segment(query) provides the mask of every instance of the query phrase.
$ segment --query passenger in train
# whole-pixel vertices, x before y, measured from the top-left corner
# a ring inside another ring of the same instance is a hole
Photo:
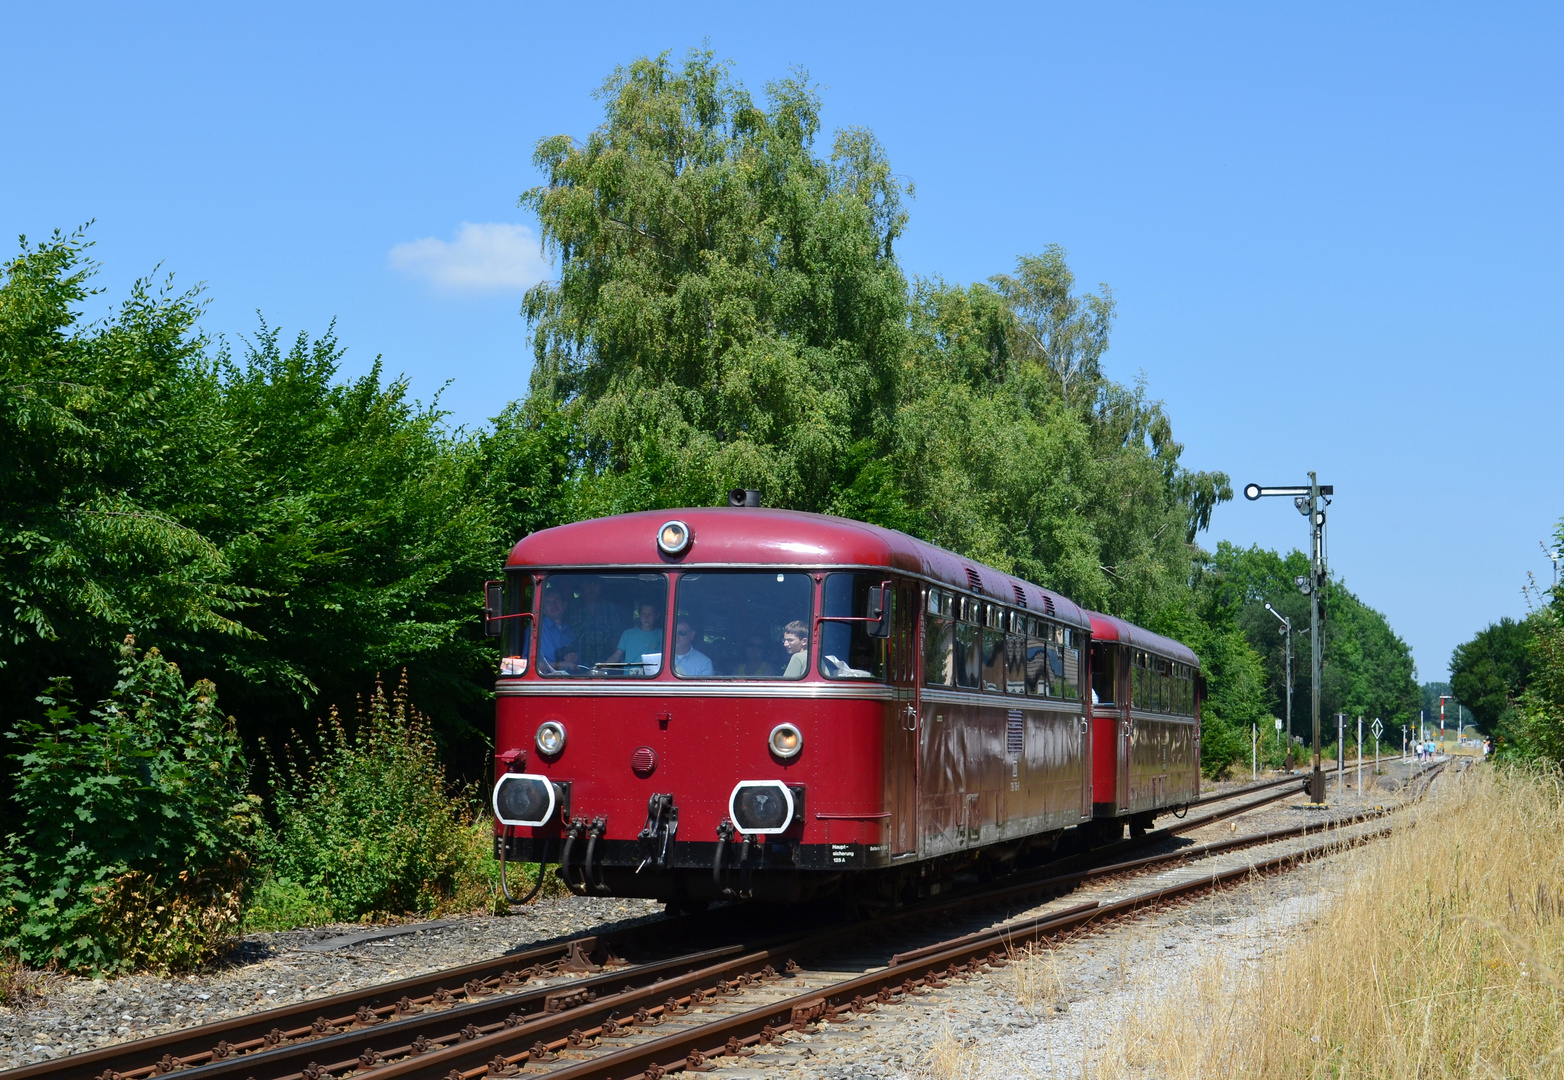
[[[562,589],[546,589],[542,601],[543,616],[539,628],[539,650],[544,672],[558,671],[565,672],[573,671],[579,665],[579,651],[575,645],[575,634],[563,620],[566,607],[566,599]]]
[[[675,624],[674,668],[677,675],[689,677],[711,677],[714,673],[713,663],[708,656],[694,647],[695,631],[689,619],[681,617]]]
[[[764,638],[759,634],[750,634],[746,640],[743,661],[734,668],[733,675],[737,677],[763,678],[776,676],[776,667],[765,658],[766,646]]]
[[[805,622],[794,620],[785,626],[782,639],[784,650],[791,655],[782,678],[793,679],[802,678],[806,672],[808,665],[809,632]]]
[[[590,666],[605,660],[615,647],[627,619],[624,609],[619,605],[602,598],[603,586],[600,578],[594,575],[581,577],[580,594],[570,605],[566,617],[567,625],[573,630],[583,664]]]
[[[660,608],[652,601],[643,601],[636,608],[638,624],[623,631],[619,638],[616,649],[605,662],[639,664],[645,654],[660,654],[663,650],[663,635],[660,625]]]

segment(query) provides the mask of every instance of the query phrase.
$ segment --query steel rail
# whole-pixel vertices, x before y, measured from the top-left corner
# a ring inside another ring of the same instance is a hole
[[[314,1060],[346,1053],[360,1063],[367,1054],[383,1054],[381,1047],[437,1047],[471,1037],[472,1030],[487,1032],[541,1018],[595,1000],[600,993],[619,994],[621,990],[659,982],[676,973],[688,971],[743,952],[743,946],[729,945],[561,983],[554,983],[515,993],[480,997],[433,1013],[415,1005],[383,1019],[360,1019],[342,1029],[319,1024],[301,1040],[254,1048],[248,1055],[231,1048],[226,1053],[206,1055],[205,1064],[187,1057],[179,1069],[182,1080],[211,1080],[250,1076],[262,1069],[273,1075],[301,1071]],[[131,1071],[110,1071],[98,1075],[104,1080],[134,1080],[161,1075],[166,1071],[155,1066]]]
[[[885,931],[887,923],[924,921],[950,907],[967,908],[982,897],[950,898],[931,908],[906,909],[878,921],[856,924],[741,957],[658,985],[652,989],[607,999],[515,1030],[476,1033],[472,1040],[416,1056],[400,1048],[391,1055],[404,1059],[375,1067],[375,1076],[388,1080],[465,1079],[485,1073],[507,1075],[519,1062],[548,1063],[562,1050],[583,1046],[587,1040],[656,1025],[661,1017],[677,1015],[695,1005],[716,1000],[742,983],[774,982],[778,964],[795,971],[794,962],[840,943],[861,941],[865,933]],[[1004,899],[1025,891],[1039,891],[1092,876],[1106,876],[1153,864],[1186,861],[1192,853],[1187,849],[1054,879],[1007,887],[995,898]],[[1041,925],[1102,917],[1118,907],[1091,900],[1031,921]],[[288,1078],[269,1073],[275,1080],[322,1080],[358,1066],[356,1059],[318,1065]],[[917,959],[950,951],[951,940],[892,959],[898,980]],[[1275,841],[1276,835],[1261,834],[1206,845],[1211,855],[1247,844]],[[1335,822],[1318,822],[1274,833],[1319,832],[1336,826]],[[960,943],[985,942],[1006,927],[953,939]],[[1220,874],[1194,879],[1200,883],[1223,879]],[[633,1011],[636,1019],[615,1019]],[[1280,859],[1295,859],[1298,853],[1286,853]],[[1172,895],[1179,886],[1158,891]],[[1326,844],[1317,850],[1332,849],[1340,844]]]
[[[541,1000],[544,1015],[578,1002],[606,984],[624,981],[625,991],[612,995],[615,1002],[626,1005],[623,995],[646,978],[667,980],[666,971],[706,958],[740,952],[741,946],[731,945],[575,981],[500,995],[499,991],[542,974],[595,969],[586,956],[597,951],[611,961],[613,949],[650,930],[664,935],[694,921],[691,916],[533,948],[481,962],[156,1036],[3,1072],[7,1080],[90,1080],[141,1080],[177,1069],[209,1080],[246,1073],[265,1056],[268,1068],[360,1041],[373,1030],[378,1044],[400,1032],[410,1036],[409,1043],[435,1048],[449,1038],[454,1016],[466,1020],[461,1033],[465,1042],[475,1029],[530,1025],[538,1017],[525,1014]],[[974,895],[954,894],[898,912],[871,925],[882,932],[886,923],[932,917],[949,908],[1071,887],[1082,881],[1265,843],[1364,820],[1361,814],[1353,819],[1325,822],[1229,839],[1195,848],[977,891]],[[1292,794],[1285,792],[1087,853],[1098,858],[1243,813]],[[824,941],[842,940],[871,928],[868,922],[827,931]],[[1445,767],[1440,762],[1408,780],[1408,785]],[[794,952],[807,951],[808,939],[791,943]],[[1225,799],[1240,796],[1253,788],[1226,793]],[[653,998],[672,987],[659,984]],[[455,996],[444,988],[463,984]]]
[[[0,1072],[8,1080],[91,1080],[110,1067],[126,1078],[165,1072],[180,1067],[319,1034],[323,1018],[328,1031],[363,1023],[365,1011],[381,1020],[406,1011],[409,1004],[426,1008],[497,992],[549,974],[594,971],[599,967],[589,957],[599,954],[608,965],[616,962],[615,950],[624,949],[648,928],[641,926],[618,932],[587,935],[409,978],[166,1033]],[[695,924],[687,915],[676,921],[691,929]],[[657,929],[667,932],[671,923],[661,923]]]
[[[659,1079],[671,1071],[704,1069],[715,1057],[741,1057],[757,1043],[771,1042],[782,1032],[875,1009],[991,966],[1003,966],[1016,945],[1083,929],[1244,878],[1295,865],[1316,856],[1344,850],[1343,842],[1329,842],[1105,904],[1084,905],[968,936],[914,960],[722,1017],[682,1031],[549,1071],[550,1080]],[[605,1036],[612,1037],[630,1027],[644,1030],[712,999],[714,994],[697,990],[687,995],[672,994],[664,1004],[637,1014],[635,1020],[572,1029],[563,1039],[539,1040],[524,1050],[502,1035],[476,1040],[445,1054],[411,1058],[373,1070],[381,1080],[474,1080],[515,1075],[524,1066],[552,1062],[560,1052],[586,1046]],[[1389,827],[1352,840],[1354,845],[1391,831]],[[307,1073],[299,1080],[319,1080]]]

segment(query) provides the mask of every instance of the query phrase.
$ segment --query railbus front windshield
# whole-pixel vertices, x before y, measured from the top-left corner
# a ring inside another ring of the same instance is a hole
[[[803,679],[809,671],[813,626],[813,578],[809,573],[764,571],[698,571],[681,574],[676,587],[673,668],[676,677],[698,679]]]
[[[543,678],[596,679],[645,679],[657,676],[669,665],[680,679],[802,679],[810,672],[814,625],[814,579],[809,572],[745,571],[693,571],[680,574],[670,596],[669,574],[657,573],[570,571],[536,574],[536,673]],[[518,574],[511,593],[522,603],[531,598],[533,575]],[[508,647],[520,657],[528,656],[531,636]],[[526,665],[517,663],[511,674],[523,674]]]
[[[667,574],[656,573],[553,572],[542,578],[538,603],[538,673],[544,677],[650,678],[660,671],[666,649]]]

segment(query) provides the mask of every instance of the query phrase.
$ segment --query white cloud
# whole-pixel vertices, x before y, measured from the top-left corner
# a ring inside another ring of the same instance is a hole
[[[467,293],[521,292],[549,277],[552,268],[541,252],[536,235],[527,226],[498,223],[464,223],[459,226],[454,240],[446,241],[431,237],[395,244],[388,253],[391,267],[408,276],[422,278],[444,291]]]

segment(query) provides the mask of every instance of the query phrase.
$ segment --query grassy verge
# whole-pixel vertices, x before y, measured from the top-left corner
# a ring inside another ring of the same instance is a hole
[[[1354,858],[1341,895],[1295,939],[1249,963],[1211,959],[1157,1003],[1098,1066],[1102,1076],[1204,1077],[1209,1076],[1410,1078],[1564,1076],[1564,983],[1564,789],[1556,775],[1477,768],[1464,777],[1446,776],[1411,824]]]

